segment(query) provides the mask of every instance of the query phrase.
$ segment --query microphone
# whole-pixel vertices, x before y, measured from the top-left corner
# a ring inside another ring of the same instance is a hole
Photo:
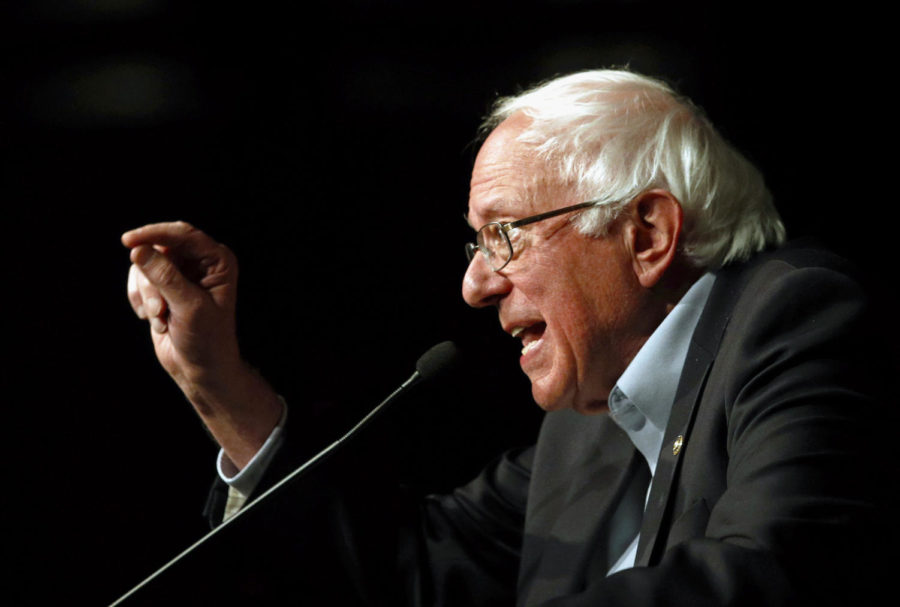
[[[441,374],[449,371],[457,365],[460,359],[460,353],[456,345],[451,341],[444,341],[434,346],[427,351],[417,360],[416,367],[416,371],[422,380],[429,380]]]
[[[424,353],[416,362],[416,369],[411,376],[347,432],[245,506],[231,517],[218,526],[114,602],[109,607],[117,607],[194,550],[240,518],[270,496],[300,477],[318,463],[323,461],[343,444],[351,439],[388,407],[397,397],[412,386],[424,381],[432,380],[457,366],[461,355],[457,347],[452,341],[444,341],[434,346]]]

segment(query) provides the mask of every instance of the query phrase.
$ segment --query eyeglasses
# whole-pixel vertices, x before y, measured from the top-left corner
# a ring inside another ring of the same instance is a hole
[[[564,214],[594,206],[609,201],[601,200],[594,200],[585,202],[506,223],[494,222],[487,223],[478,230],[476,236],[476,242],[470,242],[465,245],[466,256],[470,264],[477,252],[481,251],[492,270],[496,272],[504,268],[512,259],[514,255],[514,250],[508,234],[510,230]]]

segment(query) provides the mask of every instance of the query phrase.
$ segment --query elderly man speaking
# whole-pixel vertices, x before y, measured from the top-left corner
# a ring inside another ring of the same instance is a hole
[[[535,446],[503,455],[472,482],[448,495],[416,498],[418,505],[374,509],[349,488],[366,467],[335,464],[327,488],[313,492],[343,531],[334,539],[360,604],[578,606],[829,604],[874,594],[886,532],[884,443],[876,436],[888,414],[878,389],[876,350],[866,331],[866,300],[843,261],[819,249],[785,242],[784,228],[759,172],[720,136],[696,108],[661,82],[626,71],[601,70],[566,75],[496,104],[473,169],[467,219],[474,231],[462,295],[472,307],[496,307],[501,329],[522,342],[520,362],[536,401],[547,413]],[[156,353],[220,445],[219,476],[229,498],[211,502],[216,520],[228,516],[273,480],[271,470],[287,469],[291,446],[313,430],[297,405],[286,406],[269,385],[242,361],[235,336],[236,261],[228,249],[183,222],[148,225],[122,235],[132,257],[128,296],[138,316],[149,320]],[[376,478],[383,492],[398,484],[389,477]]]

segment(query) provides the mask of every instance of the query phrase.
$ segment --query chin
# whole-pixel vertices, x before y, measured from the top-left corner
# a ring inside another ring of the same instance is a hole
[[[532,396],[539,407],[548,412],[569,409],[584,415],[594,415],[608,412],[608,393],[602,398],[596,398],[584,400],[577,398],[576,394],[546,389],[539,381],[532,381]]]
[[[566,409],[576,409],[576,407],[571,394],[550,388],[549,390],[541,381],[532,381],[532,394],[533,398],[540,408],[548,412]]]
[[[532,395],[533,399],[538,406],[545,411],[549,412],[565,408],[557,402],[549,399],[532,384]]]

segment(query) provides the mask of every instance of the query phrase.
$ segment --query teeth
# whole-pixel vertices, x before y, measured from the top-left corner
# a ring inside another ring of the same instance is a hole
[[[536,347],[538,346],[539,340],[535,341],[530,342],[522,348],[521,353],[523,355],[525,354]]]
[[[511,336],[514,338],[518,337],[524,330],[524,327],[516,327],[511,330]]]

